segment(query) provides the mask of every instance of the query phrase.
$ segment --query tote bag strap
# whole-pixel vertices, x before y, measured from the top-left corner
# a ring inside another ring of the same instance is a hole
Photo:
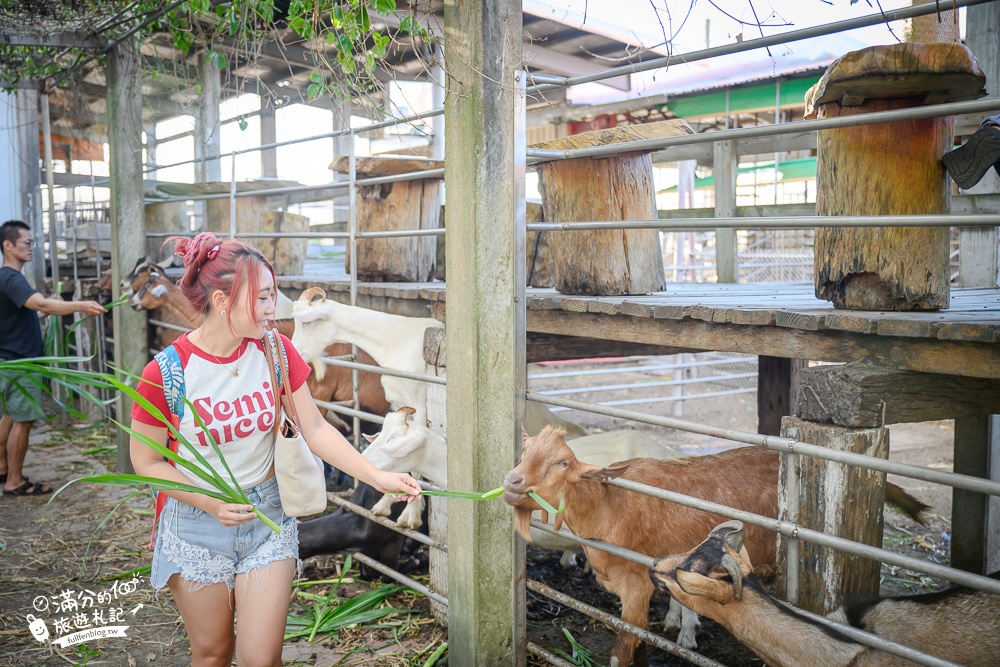
[[[181,419],[184,413],[184,399],[186,390],[183,369],[177,349],[171,344],[155,355],[154,359],[160,368],[165,398],[170,412],[169,418],[173,427],[179,431]],[[154,491],[155,500],[154,509],[154,518],[149,547],[150,551],[154,548],[158,522],[167,498],[165,494]],[[174,432],[168,429],[168,436],[167,447],[175,454],[178,450],[178,442]],[[171,465],[175,465],[172,461],[168,461]]]
[[[289,385],[287,383],[289,376],[287,360],[287,354],[280,336],[276,330],[269,330],[266,336],[267,340],[266,349],[272,381],[275,390],[276,426],[275,432],[277,433],[278,423],[277,419],[280,415],[280,407],[284,408],[286,416],[291,420],[297,430],[301,430],[299,418],[293,401],[288,390]],[[279,386],[284,386],[286,390],[282,392],[278,391]],[[280,401],[276,398],[280,395]]]

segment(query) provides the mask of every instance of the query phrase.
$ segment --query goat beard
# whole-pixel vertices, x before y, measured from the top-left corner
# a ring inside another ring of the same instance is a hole
[[[522,536],[525,540],[530,542],[530,521],[532,510],[524,507],[513,507],[515,528]]]

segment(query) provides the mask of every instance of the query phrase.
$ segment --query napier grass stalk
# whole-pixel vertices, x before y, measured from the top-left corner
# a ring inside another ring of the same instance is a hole
[[[50,503],[69,485],[78,481],[127,486],[148,486],[158,491],[176,491],[197,493],[221,500],[226,503],[253,505],[237,483],[216,442],[195,410],[193,404],[185,398],[185,402],[199,427],[205,431],[208,441],[218,456],[225,470],[226,478],[210,466],[198,449],[178,432],[166,416],[133,388],[115,377],[107,374],[70,368],[61,365],[87,361],[92,357],[40,357],[13,361],[0,360],[0,376],[11,378],[13,387],[34,401],[21,383],[30,382],[48,392],[42,380],[48,380],[97,405],[106,405],[88,390],[95,388],[117,390],[125,394],[163,424],[198,463],[191,461],[154,440],[137,432],[117,421],[111,420],[127,433],[207,484],[210,488],[137,475],[123,474],[107,474],[74,479],[61,486],[50,498]],[[279,534],[280,528],[255,507],[253,512],[272,530]],[[61,404],[73,417],[84,418],[83,414]],[[127,376],[141,380],[128,372],[118,371]]]

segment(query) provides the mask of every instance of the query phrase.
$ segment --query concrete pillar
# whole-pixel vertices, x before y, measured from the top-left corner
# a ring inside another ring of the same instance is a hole
[[[220,72],[214,60],[208,57],[207,53],[202,53],[199,59],[202,91],[196,122],[195,145],[195,158],[218,155],[221,151],[219,106],[221,81]],[[196,182],[221,182],[221,166],[219,158],[196,162]]]
[[[276,127],[275,108],[266,97],[262,96],[260,104],[260,137],[261,145],[276,143]],[[261,167],[261,174],[263,178],[277,178],[277,149],[273,148],[260,151]]]
[[[449,151],[446,167],[448,247],[463,250],[447,254],[448,301],[461,306],[448,312],[447,343],[448,390],[447,399],[449,485],[454,489],[483,491],[496,487],[505,472],[514,466],[520,449],[525,385],[525,305],[523,289],[525,264],[524,151],[524,74],[514,69],[521,66],[522,17],[520,0],[496,0],[484,3],[445,0],[445,32],[450,38],[446,55],[447,88],[445,133]],[[514,534],[511,508],[499,502],[473,502],[451,499],[448,504],[448,543],[463,546],[450,552],[448,572],[449,665],[525,665],[525,633],[524,542]]]
[[[20,180],[17,110],[17,96],[0,91],[0,222],[15,219],[23,219]]]
[[[146,179],[153,181],[158,181],[158,172],[155,168],[157,161],[156,155],[157,151],[157,143],[154,123],[148,123],[143,125],[143,130],[146,136],[145,145],[146,158],[145,159]]]
[[[121,279],[144,253],[145,237],[144,192],[142,173],[142,146],[141,133],[142,121],[141,70],[139,54],[127,39],[107,53],[107,95],[111,208],[112,278],[113,295],[117,300],[121,291]],[[114,308],[113,314],[115,365],[138,376],[149,359],[147,340],[147,318],[145,313],[136,312],[129,308]],[[128,434],[118,429],[117,436],[119,470],[123,472],[132,470],[128,454]],[[133,402],[120,392],[115,403],[117,419],[127,423]]]
[[[18,92],[16,105],[17,109],[16,117],[17,121],[20,171],[20,197],[21,219],[32,227],[33,236],[40,242],[45,238],[42,221],[40,152],[39,141],[40,131],[39,122],[38,91],[23,89]],[[45,283],[45,268],[44,253],[37,253],[39,259],[32,262],[26,276],[32,285],[40,289]]]

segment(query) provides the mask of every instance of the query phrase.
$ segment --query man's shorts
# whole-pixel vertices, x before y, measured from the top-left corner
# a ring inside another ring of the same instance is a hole
[[[0,404],[0,413],[10,416],[14,422],[31,422],[45,417],[42,402],[43,389],[35,382],[41,379],[36,375],[19,375],[0,373],[0,396],[2,400]]]

